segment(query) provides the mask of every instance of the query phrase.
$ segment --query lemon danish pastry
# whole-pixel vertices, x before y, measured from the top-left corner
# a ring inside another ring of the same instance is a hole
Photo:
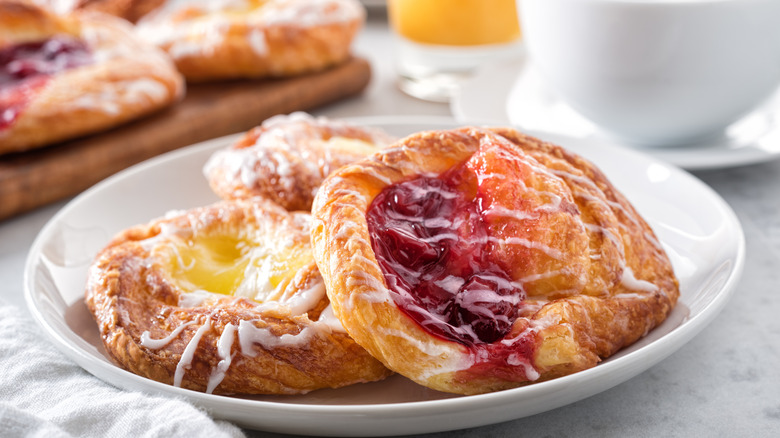
[[[391,373],[349,337],[333,314],[311,252],[309,236],[310,216],[304,213],[290,213],[269,201],[255,199],[239,201],[224,201],[210,206],[174,213],[145,225],[133,227],[119,234],[97,257],[90,269],[85,302],[96,319],[107,352],[120,366],[134,373],[162,382],[194,390],[226,394],[292,394],[382,379]]]

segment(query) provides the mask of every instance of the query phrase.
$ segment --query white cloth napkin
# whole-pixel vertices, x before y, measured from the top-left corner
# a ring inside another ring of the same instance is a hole
[[[19,309],[0,300],[0,437],[176,437],[180,436],[237,437],[244,436],[240,429],[228,422],[213,420],[204,412],[184,400],[122,390],[105,383],[85,371],[61,353],[53,346],[29,317]]]

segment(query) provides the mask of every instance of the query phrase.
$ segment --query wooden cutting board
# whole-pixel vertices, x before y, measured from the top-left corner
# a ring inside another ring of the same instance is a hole
[[[272,115],[308,110],[362,92],[369,82],[371,74],[370,64],[362,58],[354,58],[345,64],[323,72],[291,78],[259,81],[242,81],[190,86],[183,101],[164,111],[106,132],[29,152],[0,156],[0,220],[78,193],[122,169],[162,153],[209,139],[248,130]]]

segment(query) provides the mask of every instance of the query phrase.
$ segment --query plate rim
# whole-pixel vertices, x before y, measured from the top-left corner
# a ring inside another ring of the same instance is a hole
[[[107,373],[123,372],[145,391],[184,397],[192,402],[209,410],[217,403],[236,408],[268,409],[268,414],[282,409],[288,413],[303,413],[319,415],[338,414],[347,417],[363,417],[381,414],[384,419],[392,421],[410,414],[419,415],[422,408],[430,415],[445,415],[461,412],[463,407],[473,408],[474,402],[488,408],[510,403],[518,397],[523,399],[546,393],[558,391],[580,380],[596,380],[621,368],[625,361],[628,366],[639,355],[641,359],[651,355],[650,364],[604,388],[590,391],[578,398],[538,412],[566,405],[603,391],[626,381],[662,361],[694,337],[718,315],[733,294],[742,275],[745,259],[745,238],[741,223],[731,207],[717,192],[694,176],[667,163],[633,150],[619,150],[636,158],[670,167],[693,181],[717,203],[718,210],[724,213],[732,224],[736,225],[734,263],[718,293],[699,313],[689,317],[660,338],[639,349],[614,360],[575,374],[518,388],[492,393],[433,400],[370,404],[299,404],[228,397],[191,391],[143,378],[122,369],[110,362],[96,361],[89,352],[80,348],[63,334],[56,331],[36,303],[34,278],[35,268],[40,259],[42,247],[56,225],[73,209],[78,207],[82,200],[122,179],[188,155],[200,153],[204,150],[224,145],[243,133],[239,133],[205,141],[169,152],[134,165],[99,182],[75,197],[64,206],[42,227],[30,248],[24,267],[24,297],[33,319],[59,350],[92,374],[111,385],[129,388],[124,384],[110,382],[95,373],[94,366]],[[470,124],[450,117],[430,116],[360,116],[342,118],[347,121],[373,126],[422,124],[460,126]],[[239,418],[212,412],[215,417],[231,420],[251,428],[291,433],[289,428],[259,427],[255,424],[246,424]],[[441,423],[429,429],[417,427],[404,433],[422,433],[455,429]],[[500,420],[504,421],[535,414],[529,413]],[[335,434],[347,433],[354,428],[338,429]],[[600,145],[608,149],[620,149],[609,145]],[[652,355],[657,349],[661,352],[660,356]],[[483,425],[471,422],[470,427]],[[523,397],[515,395],[522,390]],[[331,431],[318,431],[327,435]],[[497,421],[489,421],[482,424],[490,424]],[[554,134],[559,138],[566,135]]]

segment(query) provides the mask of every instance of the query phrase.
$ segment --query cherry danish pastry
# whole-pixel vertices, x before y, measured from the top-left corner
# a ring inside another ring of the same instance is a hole
[[[290,213],[267,200],[225,201],[210,206],[174,213],[145,225],[133,227],[119,234],[97,257],[90,269],[85,302],[96,319],[108,354],[121,366],[134,373],[162,382],[195,390],[218,393],[273,394],[291,394],[382,379],[391,373],[349,337],[332,313],[321,277],[314,262],[309,239],[310,216],[305,213]]]
[[[363,23],[365,11],[357,0],[218,0],[197,2],[176,0],[170,0],[138,21],[137,30],[140,36],[166,50],[189,81],[205,81],[236,78],[280,77],[321,70],[344,61],[349,57],[351,41]]]
[[[464,128],[456,130],[427,132],[413,135],[356,164],[341,168],[325,180],[314,200],[312,235],[315,256],[335,313],[351,337],[389,368],[421,384],[441,391],[469,394],[506,389],[583,370],[639,339],[666,318],[679,297],[678,283],[669,260],[649,226],[626,199],[592,163],[562,148],[504,128]]]
[[[288,115],[279,115],[266,120],[263,124],[249,131],[228,148],[216,152],[205,165],[204,172],[214,192],[224,199],[240,199],[261,196],[272,200],[289,210],[310,210],[314,195],[325,177],[340,167],[364,158],[392,142],[392,137],[380,130],[360,127],[323,117],[315,118],[305,113],[299,112]]]
[[[128,23],[118,18],[98,13],[78,12],[68,15],[58,15],[28,2],[0,0],[0,153],[26,150],[106,129],[157,110],[174,102],[183,94],[183,80],[165,54],[155,47],[141,43],[133,34]]]

